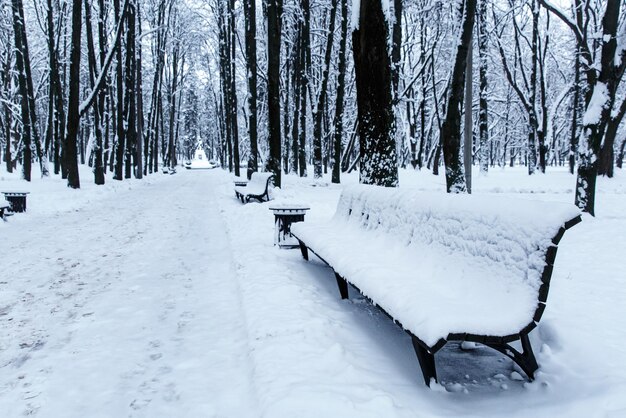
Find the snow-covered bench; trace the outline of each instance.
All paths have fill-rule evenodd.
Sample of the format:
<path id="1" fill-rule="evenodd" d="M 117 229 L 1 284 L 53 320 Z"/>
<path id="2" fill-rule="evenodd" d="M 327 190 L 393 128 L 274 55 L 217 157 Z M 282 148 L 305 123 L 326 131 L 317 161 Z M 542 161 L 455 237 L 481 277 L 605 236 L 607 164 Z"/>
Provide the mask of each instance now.
<path id="1" fill-rule="evenodd" d="M 8 215 L 4 212 L 7 212 L 11 207 L 10 203 L 7 201 L 3 199 L 1 199 L 0 202 L 0 219 L 5 220 L 6 220 L 5 216 Z"/>
<path id="2" fill-rule="evenodd" d="M 348 282 L 386 313 L 410 335 L 427 385 L 437 379 L 434 354 L 449 341 L 468 341 L 481 343 L 493 348 L 513 359 L 532 380 L 538 366 L 527 334 L 535 328 L 544 311 L 558 244 L 565 231 L 582 220 L 578 209 L 573 205 L 516 199 L 503 196 L 477 195 L 454 195 L 360 185 L 347 188 L 342 192 L 334 218 L 324 223 L 299 223 L 292 225 L 291 232 L 299 241 L 303 257 L 308 260 L 308 249 L 334 270 L 342 299 L 348 298 Z M 522 351 L 518 351 L 508 343 L 521 340 Z"/>
<path id="3" fill-rule="evenodd" d="M 273 177 L 273 173 L 263 172 L 253 172 L 250 180 L 246 186 L 235 186 L 234 190 L 237 197 L 239 199 L 244 203 L 248 203 L 251 199 L 255 199 L 261 202 L 270 200 L 269 193 L 270 182 Z"/>

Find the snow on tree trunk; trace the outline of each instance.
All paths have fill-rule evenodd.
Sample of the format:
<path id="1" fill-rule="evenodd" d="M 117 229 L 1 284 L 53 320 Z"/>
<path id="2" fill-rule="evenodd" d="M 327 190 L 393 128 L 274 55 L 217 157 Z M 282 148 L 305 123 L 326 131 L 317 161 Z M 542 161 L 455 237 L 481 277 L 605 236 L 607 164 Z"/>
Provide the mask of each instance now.
<path id="1" fill-rule="evenodd" d="M 353 50 L 356 79 L 360 145 L 360 183 L 394 187 L 398 186 L 398 172 L 394 116 L 392 100 L 392 83 L 391 64 L 388 48 L 388 27 L 382 7 L 381 0 L 360 0 L 358 28 L 353 31 Z"/>

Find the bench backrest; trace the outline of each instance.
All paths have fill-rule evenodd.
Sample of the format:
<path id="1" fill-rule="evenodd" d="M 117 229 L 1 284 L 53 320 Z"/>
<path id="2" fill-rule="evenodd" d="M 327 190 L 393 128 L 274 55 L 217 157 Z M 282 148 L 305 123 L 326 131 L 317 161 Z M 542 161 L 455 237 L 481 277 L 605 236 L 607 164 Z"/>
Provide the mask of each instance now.
<path id="1" fill-rule="evenodd" d="M 341 196 L 334 219 L 341 222 L 348 222 L 363 229 L 391 235 L 407 246 L 420 245 L 436 246 L 448 253 L 460 253 L 490 264 L 499 264 L 516 277 L 538 292 L 544 291 L 546 295 L 539 295 L 540 302 L 544 302 L 546 297 L 557 245 L 564 231 L 580 221 L 580 212 L 574 205 L 550 202 L 532 201 L 495 195 L 454 195 L 443 193 L 420 192 L 409 188 L 388 188 L 360 185 L 345 188 Z"/>
<path id="2" fill-rule="evenodd" d="M 269 178 L 273 176 L 273 173 L 269 172 L 253 172 L 251 176 L 250 183 L 249 181 L 248 185 L 253 184 L 261 184 L 264 188 L 269 179 Z"/>

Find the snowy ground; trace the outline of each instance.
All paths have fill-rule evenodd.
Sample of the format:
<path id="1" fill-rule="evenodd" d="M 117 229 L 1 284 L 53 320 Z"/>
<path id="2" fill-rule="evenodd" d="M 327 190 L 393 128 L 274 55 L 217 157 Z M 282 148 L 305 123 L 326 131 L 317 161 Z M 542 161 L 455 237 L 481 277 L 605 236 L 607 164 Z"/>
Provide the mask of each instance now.
<path id="1" fill-rule="evenodd" d="M 535 383 L 516 380 L 511 362 L 485 347 L 466 352 L 451 344 L 437 358 L 442 385 L 434 389 L 425 388 L 409 338 L 387 318 L 355 294 L 349 302 L 340 300 L 332 272 L 317 261 L 303 262 L 298 250 L 279 250 L 272 245 L 273 218 L 267 204 L 240 204 L 232 191 L 232 178 L 221 170 L 179 170 L 175 176 L 155 175 L 144 181 L 109 182 L 103 187 L 92 186 L 87 170 L 83 172 L 83 190 L 69 190 L 58 179 L 34 180 L 30 185 L 0 171 L 0 189 L 28 189 L 28 213 L 15 215 L 0 227 L 0 417 L 31 415 L 42 417 L 412 417 L 472 416 L 477 417 L 626 417 L 626 279 L 623 253 L 626 246 L 626 176 L 620 171 L 614 180 L 600 179 L 596 218 L 585 217 L 583 223 L 567 232 L 560 246 L 547 309 L 539 328 L 532 335 L 541 368 Z M 521 170 L 494 170 L 486 177 L 475 177 L 474 193 L 504 193 L 545 200 L 573 201 L 574 178 L 560 169 L 530 178 Z M 287 176 L 283 190 L 275 190 L 276 200 L 302 201 L 312 206 L 306 221 L 331 217 L 342 187 Z M 401 172 L 401 186 L 444 191 L 443 178 L 424 173 Z M 349 176 L 344 182 L 355 183 L 357 177 Z"/>

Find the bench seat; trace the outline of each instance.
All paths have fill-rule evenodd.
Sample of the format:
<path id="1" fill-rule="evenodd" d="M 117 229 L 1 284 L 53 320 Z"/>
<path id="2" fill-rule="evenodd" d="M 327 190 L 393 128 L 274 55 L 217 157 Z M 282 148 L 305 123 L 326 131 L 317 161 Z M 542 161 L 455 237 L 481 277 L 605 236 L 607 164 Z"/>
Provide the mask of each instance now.
<path id="1" fill-rule="evenodd" d="M 490 343 L 492 347 L 504 351 L 510 350 L 504 343 L 522 339 L 523 345 L 528 342 L 527 335 L 534 328 L 544 312 L 557 245 L 565 230 L 580 221 L 580 212 L 574 205 L 518 199 L 499 195 L 453 195 L 442 193 L 428 193 L 407 189 L 392 189 L 361 185 L 344 188 L 334 218 L 325 222 L 293 224 L 291 233 L 298 239 L 305 258 L 309 249 L 334 270 L 343 298 L 347 297 L 347 287 L 341 283 L 350 283 L 397 322 L 413 337 L 416 344 L 429 355 L 433 355 L 450 340 L 462 340 Z M 423 369 L 426 383 L 434 372 L 434 358 L 431 372 Z M 531 364 L 525 370 L 531 379 L 535 366 Z"/>
<path id="2" fill-rule="evenodd" d="M 246 186 L 235 186 L 234 190 L 236 195 L 243 203 L 247 203 L 252 199 L 258 200 L 259 202 L 268 201 L 270 200 L 269 192 L 270 182 L 273 177 L 273 173 L 265 172 L 253 172 L 250 180 Z"/>
<path id="3" fill-rule="evenodd" d="M 324 226 L 304 223 L 293 225 L 293 233 L 339 274 L 361 290 L 363 294 L 381 306 L 393 317 L 431 348 L 450 334 L 465 333 L 488 335 L 509 335 L 517 333 L 527 325 L 537 306 L 537 289 L 510 278 L 505 268 L 484 263 L 479 259 L 460 254 L 448 253 L 444 249 L 417 243 L 408 247 L 385 234 L 372 234 L 350 225 L 343 225 L 339 222 L 330 222 Z"/>

